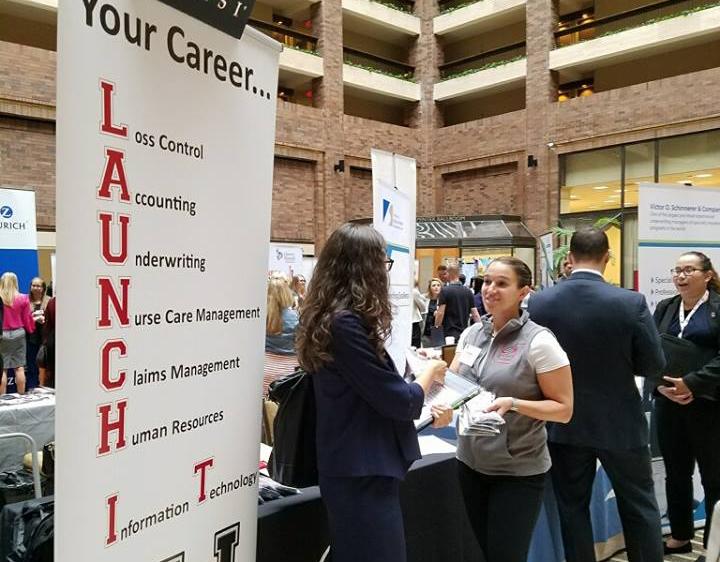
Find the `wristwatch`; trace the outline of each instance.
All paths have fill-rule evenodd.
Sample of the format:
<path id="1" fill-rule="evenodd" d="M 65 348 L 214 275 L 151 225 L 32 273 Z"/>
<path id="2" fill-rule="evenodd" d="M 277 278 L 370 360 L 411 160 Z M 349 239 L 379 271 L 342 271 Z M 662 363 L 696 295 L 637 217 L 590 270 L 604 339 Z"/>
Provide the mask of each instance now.
<path id="1" fill-rule="evenodd" d="M 516 412 L 518 411 L 517 402 L 515 398 L 513 396 L 511 399 L 511 403 L 510 410 Z"/>

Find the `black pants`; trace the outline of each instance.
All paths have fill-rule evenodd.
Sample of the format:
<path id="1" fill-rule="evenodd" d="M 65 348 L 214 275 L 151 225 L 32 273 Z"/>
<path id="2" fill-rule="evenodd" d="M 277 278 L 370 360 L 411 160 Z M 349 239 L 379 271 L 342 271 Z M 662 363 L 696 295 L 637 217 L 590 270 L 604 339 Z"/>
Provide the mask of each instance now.
<path id="1" fill-rule="evenodd" d="M 330 534 L 332 562 L 406 562 L 406 550 L 403 521 L 399 498 L 399 490 L 400 480 L 390 477 L 375 476 L 363 477 L 328 477 L 320 475 L 320 487 L 323 501 L 327 509 Z"/>
<path id="2" fill-rule="evenodd" d="M 680 540 L 690 540 L 694 535 L 693 510 L 693 487 L 692 477 L 697 460 L 705 495 L 706 521 L 703 543 L 706 547 L 713 507 L 720 498 L 720 403 L 701 399 L 697 399 L 685 406 L 677 404 L 663 397 L 657 397 L 655 403 L 655 413 L 657 417 L 658 439 L 666 470 L 666 492 L 668 504 L 668 514 L 673 538 Z"/>
<path id="3" fill-rule="evenodd" d="M 625 450 L 611 450 L 552 443 L 549 446 L 553 464 L 551 471 L 553 485 L 558 504 L 564 548 L 567 562 L 586 562 L 595 560 L 594 541 L 589 509 L 598 458 L 613 485 L 622 524 L 629 562 L 662 562 L 663 552 L 660 516 L 654 492 L 650 455 L 648 447 Z"/>
<path id="4" fill-rule="evenodd" d="M 37 357 L 40 346 L 39 343 L 33 341 L 28 337 L 26 345 L 26 391 L 39 386 L 39 371 L 37 363 Z"/>
<path id="5" fill-rule="evenodd" d="M 412 322 L 412 335 L 411 344 L 413 347 L 420 348 L 421 346 L 421 328 L 422 322 Z"/>
<path id="6" fill-rule="evenodd" d="M 484 475 L 473 470 L 460 461 L 457 461 L 459 480 L 467 514 L 475 535 L 487 562 L 526 562 L 532 536 L 542 503 L 546 474 L 521 477 Z"/>

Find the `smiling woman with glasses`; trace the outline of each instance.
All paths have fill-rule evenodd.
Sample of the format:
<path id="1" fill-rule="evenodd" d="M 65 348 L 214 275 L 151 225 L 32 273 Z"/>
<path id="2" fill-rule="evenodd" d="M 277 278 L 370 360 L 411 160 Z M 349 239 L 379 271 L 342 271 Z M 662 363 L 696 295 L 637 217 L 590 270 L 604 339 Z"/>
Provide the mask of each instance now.
<path id="1" fill-rule="evenodd" d="M 706 519 L 704 542 L 706 547 L 712 507 L 720 498 L 720 331 L 720 282 L 710 260 L 705 254 L 693 251 L 680 255 L 675 267 L 670 269 L 678 295 L 658 303 L 654 317 L 662 338 L 669 371 L 664 374 L 664 384 L 658 387 L 655 405 L 659 443 L 666 470 L 666 489 L 671 535 L 665 544 L 665 554 L 692 552 L 691 540 L 694 535 L 692 474 L 697 461 L 705 493 Z"/>

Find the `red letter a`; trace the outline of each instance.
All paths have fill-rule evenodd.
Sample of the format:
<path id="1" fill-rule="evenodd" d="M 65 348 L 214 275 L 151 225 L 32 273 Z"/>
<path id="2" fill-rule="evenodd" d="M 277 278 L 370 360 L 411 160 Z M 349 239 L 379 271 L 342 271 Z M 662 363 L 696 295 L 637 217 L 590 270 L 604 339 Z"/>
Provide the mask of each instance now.
<path id="1" fill-rule="evenodd" d="M 101 183 L 98 193 L 99 198 L 110 199 L 112 198 L 110 190 L 111 185 L 116 185 L 120 187 L 120 200 L 124 202 L 130 202 L 130 195 L 128 190 L 126 177 L 123 163 L 124 153 L 118 149 L 106 148 L 106 160 Z"/>

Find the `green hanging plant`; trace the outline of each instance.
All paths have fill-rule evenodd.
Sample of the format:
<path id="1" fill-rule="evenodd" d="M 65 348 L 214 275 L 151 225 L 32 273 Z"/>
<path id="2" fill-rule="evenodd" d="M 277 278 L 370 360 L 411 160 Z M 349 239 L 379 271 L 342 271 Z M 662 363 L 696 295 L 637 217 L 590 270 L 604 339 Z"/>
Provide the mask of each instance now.
<path id="1" fill-rule="evenodd" d="M 439 13 L 441 15 L 453 12 L 462 8 L 463 8 L 480 2 L 484 0 L 472 0 L 464 2 L 458 4 L 447 7 L 440 8 Z"/>
<path id="2" fill-rule="evenodd" d="M 414 9 L 410 5 L 399 2 L 393 2 L 393 0 L 371 0 L 371 2 L 377 3 L 385 6 L 402 12 L 412 14 Z"/>
<path id="3" fill-rule="evenodd" d="M 460 71 L 451 73 L 440 79 L 440 82 L 469 75 L 488 69 L 500 67 L 519 60 L 525 59 L 527 55 L 519 55 L 509 59 L 487 63 L 479 67 L 467 69 Z"/>
<path id="4" fill-rule="evenodd" d="M 320 56 L 317 50 L 315 49 L 310 49 L 292 45 L 289 45 L 285 44 L 284 46 L 295 50 L 307 53 L 312 55 L 319 56 Z"/>
<path id="5" fill-rule="evenodd" d="M 399 79 L 414 83 L 417 81 L 413 72 L 395 72 L 384 70 L 346 59 L 345 58 L 344 63 L 357 68 Z"/>

